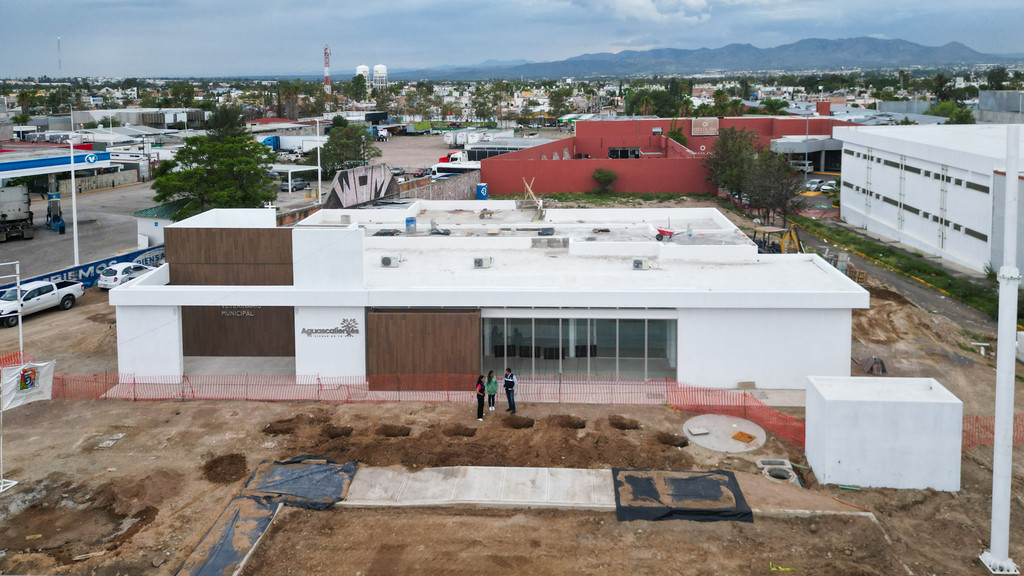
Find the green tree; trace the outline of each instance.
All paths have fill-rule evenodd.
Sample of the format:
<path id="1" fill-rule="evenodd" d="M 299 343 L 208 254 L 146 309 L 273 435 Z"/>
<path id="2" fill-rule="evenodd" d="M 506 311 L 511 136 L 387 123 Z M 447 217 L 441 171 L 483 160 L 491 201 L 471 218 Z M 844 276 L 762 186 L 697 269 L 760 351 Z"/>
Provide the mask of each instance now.
<path id="1" fill-rule="evenodd" d="M 948 118 L 956 111 L 957 107 L 955 103 L 948 101 L 939 102 L 930 106 L 925 112 L 926 115 L 939 116 Z"/>
<path id="2" fill-rule="evenodd" d="M 349 125 L 348 121 L 341 115 L 337 115 L 332 118 L 332 128 L 343 128 Z"/>
<path id="3" fill-rule="evenodd" d="M 226 104 L 216 108 L 207 123 L 207 129 L 211 140 L 219 141 L 237 138 L 249 138 L 249 133 L 246 128 L 241 106 L 233 104 Z"/>
<path id="4" fill-rule="evenodd" d="M 765 114 L 772 115 L 778 115 L 790 105 L 785 100 L 777 99 L 767 98 L 761 101 L 761 108 Z"/>
<path id="5" fill-rule="evenodd" d="M 906 115 L 903 119 L 896 123 L 896 125 L 917 125 L 917 122 L 916 122 L 912 120 L 907 116 Z"/>
<path id="6" fill-rule="evenodd" d="M 381 156 L 382 152 L 374 143 L 372 136 L 365 126 L 357 125 L 345 125 L 331 130 L 327 142 L 321 147 L 320 160 L 325 177 L 331 179 L 338 170 L 344 169 L 346 165 L 353 163 L 365 164 Z M 316 165 L 316 157 L 311 155 L 306 164 Z"/>
<path id="7" fill-rule="evenodd" d="M 388 112 L 391 106 L 393 95 L 387 89 L 374 89 L 372 95 L 375 101 L 376 107 L 379 111 Z"/>
<path id="8" fill-rule="evenodd" d="M 708 173 L 707 181 L 718 188 L 724 189 L 742 198 L 747 180 L 747 174 L 756 155 L 761 149 L 755 132 L 729 127 L 721 130 L 719 135 L 711 146 L 711 153 L 701 161 Z"/>
<path id="9" fill-rule="evenodd" d="M 975 124 L 975 118 L 972 111 L 964 107 L 957 107 L 950 115 L 948 121 L 944 124 Z"/>
<path id="10" fill-rule="evenodd" d="M 482 86 L 478 86 L 476 90 L 472 95 L 471 104 L 474 116 L 481 121 L 487 120 L 493 116 L 492 98 L 488 90 Z"/>
<path id="11" fill-rule="evenodd" d="M 28 90 L 21 90 L 16 94 L 16 99 L 21 109 L 21 113 L 25 115 L 30 115 L 30 107 L 34 104 L 35 98 L 34 93 Z"/>
<path id="12" fill-rule="evenodd" d="M 614 183 L 618 177 L 617 173 L 609 169 L 597 167 L 592 174 L 592 177 L 598 184 L 596 191 L 600 193 L 606 193 L 611 191 Z"/>
<path id="13" fill-rule="evenodd" d="M 195 89 L 191 84 L 183 82 L 173 83 L 170 89 L 170 98 L 173 106 L 184 107 L 192 107 L 194 104 Z"/>
<path id="14" fill-rule="evenodd" d="M 777 214 L 784 225 L 788 215 L 798 210 L 802 206 L 804 197 L 800 195 L 804 184 L 803 178 L 793 169 L 785 155 L 769 151 L 762 151 L 757 158 L 748 164 L 744 185 L 745 199 L 759 211 L 763 222 L 770 224 Z"/>
<path id="15" fill-rule="evenodd" d="M 17 125 L 26 125 L 31 119 L 31 115 L 22 113 L 13 116 L 12 121 Z"/>
<path id="16" fill-rule="evenodd" d="M 988 71 L 986 77 L 988 86 L 990 90 L 1003 90 L 1005 85 L 1009 79 L 1009 75 L 1005 67 L 999 66 Z"/>
<path id="17" fill-rule="evenodd" d="M 952 98 L 952 79 L 944 74 L 939 72 L 932 80 L 932 91 L 936 99 L 940 102 L 950 101 Z"/>
<path id="18" fill-rule="evenodd" d="M 669 130 L 664 133 L 664 136 L 674 141 L 683 146 L 687 144 L 688 139 L 685 135 L 684 130 L 685 123 L 680 124 L 678 118 L 673 118 L 671 121 Z"/>
<path id="19" fill-rule="evenodd" d="M 244 138 L 231 138 L 217 139 L 204 136 L 186 138 L 184 145 L 177 153 L 173 161 L 159 171 L 160 175 L 154 181 L 152 187 L 155 192 L 154 200 L 160 204 L 184 198 L 188 202 L 171 217 L 176 221 L 201 213 L 212 208 L 255 208 L 275 199 L 277 194 L 267 173 L 276 156 L 269 147 Z"/>

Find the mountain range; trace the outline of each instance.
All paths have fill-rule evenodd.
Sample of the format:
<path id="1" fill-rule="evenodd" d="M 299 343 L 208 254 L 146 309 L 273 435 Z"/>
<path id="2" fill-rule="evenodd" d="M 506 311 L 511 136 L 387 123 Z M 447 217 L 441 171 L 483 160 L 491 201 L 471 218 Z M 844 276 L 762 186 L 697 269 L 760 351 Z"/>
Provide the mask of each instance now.
<path id="1" fill-rule="evenodd" d="M 903 40 L 861 37 L 846 39 L 805 39 L 789 44 L 763 49 L 747 44 L 731 44 L 718 48 L 702 48 L 694 50 L 664 48 L 641 51 L 629 50 L 616 53 L 585 54 L 559 61 L 545 62 L 485 62 L 475 66 L 434 68 L 417 70 L 396 70 L 388 75 L 395 80 L 477 80 L 499 78 L 553 78 L 568 77 L 678 75 L 702 73 L 710 71 L 786 71 L 847 68 L 887 68 L 917 66 L 935 67 L 1007 62 L 1007 57 L 980 53 L 958 42 L 951 42 L 935 48 Z"/>

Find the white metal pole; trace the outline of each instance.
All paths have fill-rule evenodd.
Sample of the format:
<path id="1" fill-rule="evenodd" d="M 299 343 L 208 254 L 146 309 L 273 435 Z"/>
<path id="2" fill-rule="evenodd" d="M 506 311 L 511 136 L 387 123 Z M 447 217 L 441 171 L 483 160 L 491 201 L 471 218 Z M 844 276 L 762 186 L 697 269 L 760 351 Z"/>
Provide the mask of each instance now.
<path id="1" fill-rule="evenodd" d="M 1018 231 L 1017 217 L 1018 213 L 1020 138 L 1020 126 L 1007 125 L 1007 151 L 1005 184 L 1003 262 L 998 274 L 999 290 L 996 380 L 990 550 L 981 553 L 980 559 L 993 574 L 1019 574 L 1017 566 L 1009 557 L 1010 499 L 1011 494 L 1016 344 L 1017 302 L 1021 276 L 1016 264 L 1016 254 Z"/>
<path id="2" fill-rule="evenodd" d="M 71 111 L 71 135 L 69 138 L 70 162 L 71 178 L 70 177 L 72 205 L 72 216 L 74 259 L 74 264 L 76 267 L 80 265 L 77 220 L 77 194 L 75 176 L 74 142 L 73 142 L 75 134 L 73 124 L 73 105 Z"/>
<path id="3" fill-rule="evenodd" d="M 321 191 L 322 174 L 321 161 L 321 148 L 323 144 L 320 138 L 319 121 L 317 118 L 316 123 L 316 132 L 318 145 L 317 148 L 317 203 L 322 204 Z"/>
<path id="4" fill-rule="evenodd" d="M 21 308 L 19 305 L 18 312 L 18 330 L 19 352 L 19 361 L 23 363 L 24 361 L 24 347 L 23 342 L 22 315 Z M 14 262 L 15 270 L 16 287 L 15 287 L 19 302 L 20 304 L 21 297 L 20 274 L 20 261 Z M 0 471 L 2 471 L 2 465 L 0 465 Z"/>
<path id="5" fill-rule="evenodd" d="M 21 295 L 20 274 L 20 261 L 0 263 L 0 267 L 4 266 L 13 265 L 15 269 L 15 289 L 19 301 L 18 316 L 19 350 L 19 364 L 24 365 L 25 361 L 23 345 L 22 320 L 20 304 Z M 3 461 L 3 435 L 2 431 L 3 423 L 3 411 L 2 400 L 0 400 L 0 492 L 3 492 L 17 484 L 16 481 L 5 479 L 3 472 L 4 468 Z M 11 275 L 0 275 L 0 278 L 7 278 Z"/>

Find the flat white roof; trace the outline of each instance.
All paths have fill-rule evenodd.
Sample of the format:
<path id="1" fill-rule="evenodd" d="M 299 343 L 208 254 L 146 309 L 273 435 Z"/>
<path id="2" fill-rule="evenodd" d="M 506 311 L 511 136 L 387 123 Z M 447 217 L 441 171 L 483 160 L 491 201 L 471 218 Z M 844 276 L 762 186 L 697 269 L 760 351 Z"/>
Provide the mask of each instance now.
<path id="1" fill-rule="evenodd" d="M 905 126 L 846 126 L 834 128 L 834 137 L 847 142 L 876 147 L 892 151 L 909 144 L 924 148 L 952 151 L 958 154 L 977 156 L 992 160 L 999 166 L 1004 166 L 1006 157 L 1007 125 L 999 124 L 984 124 L 980 125 L 927 125 Z M 1024 160 L 1024 145 L 1020 149 Z M 1024 143 L 1024 132 L 1020 139 Z"/>
<path id="2" fill-rule="evenodd" d="M 962 403 L 959 399 L 933 378 L 891 378 L 869 377 L 832 377 L 808 376 L 809 382 L 822 396 L 827 401 L 880 401 L 890 403 Z"/>
<path id="3" fill-rule="evenodd" d="M 651 265 L 651 269 L 635 269 L 633 256 L 573 256 L 566 249 L 540 248 L 497 250 L 483 246 L 472 248 L 441 241 L 417 250 L 391 250 L 381 247 L 365 247 L 364 283 L 368 290 L 406 289 L 420 291 L 448 291 L 452 290 L 486 292 L 490 290 L 557 293 L 576 292 L 618 292 L 635 296 L 634 301 L 608 302 L 610 306 L 635 307 L 685 307 L 684 301 L 706 301 L 711 294 L 737 300 L 727 307 L 741 307 L 744 296 L 777 294 L 807 298 L 810 308 L 822 303 L 809 304 L 818 295 L 842 296 L 846 307 L 867 307 L 867 292 L 816 255 L 764 255 L 734 261 L 710 261 L 639 257 Z M 401 260 L 397 268 L 382 267 L 381 258 L 385 256 Z M 474 268 L 474 261 L 479 258 L 491 258 L 490 268 Z M 759 297 L 757 307 L 772 307 Z M 793 307 L 796 301 L 788 297 L 786 307 Z"/>
<path id="4" fill-rule="evenodd" d="M 276 210 L 271 208 L 246 208 L 244 209 L 212 209 L 173 224 L 167 227 L 184 228 L 277 228 L 276 215 Z"/>
<path id="5" fill-rule="evenodd" d="M 539 221 L 536 208 L 517 210 L 515 201 L 424 201 L 366 210 L 322 210 L 299 223 L 293 230 L 293 238 L 306 234 L 331 252 L 361 254 L 362 277 L 358 285 L 335 289 L 300 286 L 167 286 L 165 277 L 156 274 L 115 294 L 116 305 L 144 305 L 156 297 L 165 305 L 215 305 L 226 298 L 239 305 L 356 306 L 587 309 L 676 309 L 699 308 L 742 309 L 845 309 L 869 307 L 869 295 L 865 290 L 814 254 L 758 255 L 755 245 L 715 208 L 547 210 Z M 213 210 L 173 225 L 177 227 L 273 227 L 273 210 Z M 307 274 L 346 275 L 343 263 L 301 257 L 293 264 Z M 679 233 L 671 240 L 656 241 L 656 227 L 670 224 Z M 406 218 L 416 218 L 417 232 L 411 236 L 404 233 Z M 375 230 L 395 228 L 403 232 L 395 236 L 373 236 Z M 449 230 L 451 234 L 429 234 L 431 219 L 439 230 Z M 554 235 L 539 235 L 540 228 L 554 228 Z M 341 233 L 332 241 L 331 228 Z"/>
<path id="6" fill-rule="evenodd" d="M 369 237 L 383 230 L 397 230 L 402 238 L 431 237 L 430 229 L 447 230 L 450 238 L 497 238 L 520 237 L 542 238 L 540 231 L 551 228 L 552 236 L 586 242 L 653 242 L 659 228 L 671 229 L 675 234 L 664 243 L 673 246 L 747 246 L 755 253 L 753 242 L 715 208 L 607 209 L 567 209 L 545 208 L 541 219 L 535 208 L 518 209 L 514 200 L 460 201 L 419 201 L 376 208 L 332 210 L 320 210 L 296 224 L 296 228 L 349 227 L 353 225 L 364 230 Z M 416 233 L 406 232 L 409 219 L 415 219 Z"/>

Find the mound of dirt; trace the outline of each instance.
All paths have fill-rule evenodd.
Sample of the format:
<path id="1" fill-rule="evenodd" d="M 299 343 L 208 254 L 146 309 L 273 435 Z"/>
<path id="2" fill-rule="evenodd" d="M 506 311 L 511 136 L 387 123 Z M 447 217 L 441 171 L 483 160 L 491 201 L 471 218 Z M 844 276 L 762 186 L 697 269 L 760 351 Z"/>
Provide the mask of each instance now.
<path id="1" fill-rule="evenodd" d="M 351 436 L 353 428 L 349 426 L 340 426 L 333 424 L 327 424 L 321 428 L 321 433 L 328 438 L 333 439 Z"/>
<path id="2" fill-rule="evenodd" d="M 624 417 L 620 415 L 613 415 L 608 418 L 611 427 L 620 430 L 636 430 L 640 428 L 640 423 L 636 420 Z"/>
<path id="3" fill-rule="evenodd" d="M 262 433 L 275 436 L 296 434 L 305 431 L 312 427 L 318 427 L 330 424 L 331 420 L 331 415 L 323 411 L 312 414 L 299 414 L 289 418 L 275 421 L 268 424 L 263 428 Z M 316 432 L 315 428 L 312 432 Z"/>
<path id="4" fill-rule="evenodd" d="M 296 416 L 291 418 L 274 421 L 266 425 L 261 431 L 264 434 L 276 436 L 279 435 L 289 435 L 294 433 L 295 431 L 303 422 L 300 421 L 301 416 Z"/>
<path id="5" fill-rule="evenodd" d="M 507 427 L 513 429 L 523 429 L 532 428 L 535 423 L 535 419 L 518 416 L 513 414 L 505 417 L 503 420 L 503 424 Z"/>
<path id="6" fill-rule="evenodd" d="M 443 434 L 448 437 L 475 437 L 477 430 L 463 424 L 453 424 L 444 427 L 442 430 Z"/>
<path id="7" fill-rule="evenodd" d="M 675 447 L 683 447 L 688 446 L 689 440 L 685 436 L 662 431 L 657 434 L 656 437 L 657 441 L 665 445 Z"/>
<path id="8" fill-rule="evenodd" d="M 221 484 L 228 484 L 239 480 L 245 477 L 248 472 L 246 457 L 243 454 L 233 453 L 215 457 L 206 461 L 202 468 L 204 478 L 212 483 Z"/>
<path id="9" fill-rule="evenodd" d="M 578 430 L 586 427 L 586 421 L 581 418 L 569 415 L 555 415 L 550 417 L 550 422 L 559 427 L 567 429 L 574 429 Z"/>
<path id="10" fill-rule="evenodd" d="M 921 308 L 898 293 L 884 286 L 870 286 L 871 298 L 870 309 L 853 310 L 852 333 L 855 341 L 866 344 L 892 344 L 907 342 L 926 347 L 938 345 L 949 347 L 955 350 L 959 345 L 968 345 L 970 339 L 965 337 L 961 328 L 946 318 L 933 314 Z"/>
<path id="11" fill-rule="evenodd" d="M 376 429 L 378 435 L 390 438 L 407 437 L 411 434 L 411 428 L 403 425 L 387 424 L 383 424 Z"/>

